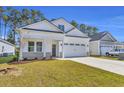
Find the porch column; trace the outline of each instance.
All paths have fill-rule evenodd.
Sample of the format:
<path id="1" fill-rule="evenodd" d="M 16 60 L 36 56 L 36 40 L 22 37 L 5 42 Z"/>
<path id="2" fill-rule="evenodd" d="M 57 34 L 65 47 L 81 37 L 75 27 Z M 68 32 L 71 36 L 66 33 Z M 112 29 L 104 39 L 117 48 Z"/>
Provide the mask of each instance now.
<path id="1" fill-rule="evenodd" d="M 37 52 L 37 47 L 36 43 L 38 42 L 34 41 L 34 52 Z"/>
<path id="2" fill-rule="evenodd" d="M 62 58 L 64 58 L 64 39 L 62 42 Z"/>
<path id="3" fill-rule="evenodd" d="M 43 57 L 46 57 L 46 40 L 44 38 L 43 43 Z"/>
<path id="4" fill-rule="evenodd" d="M 23 42 L 22 41 L 23 37 L 20 35 L 20 51 L 19 56 L 19 60 L 23 60 L 22 53 Z"/>

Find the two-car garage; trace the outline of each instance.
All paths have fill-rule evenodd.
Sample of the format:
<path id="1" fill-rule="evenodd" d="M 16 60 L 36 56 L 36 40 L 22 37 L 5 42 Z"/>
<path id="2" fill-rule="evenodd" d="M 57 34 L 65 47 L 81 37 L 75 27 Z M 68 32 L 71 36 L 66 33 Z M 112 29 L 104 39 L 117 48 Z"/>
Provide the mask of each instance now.
<path id="1" fill-rule="evenodd" d="M 113 47 L 108 45 L 109 46 L 105 45 L 107 46 L 103 45 L 105 46 L 100 46 L 100 55 L 104 55 L 102 56 L 106 55 L 106 52 L 111 52 L 109 51 L 113 50 Z"/>
<path id="2" fill-rule="evenodd" d="M 82 38 L 78 38 L 66 37 L 66 39 L 64 45 L 64 57 L 80 57 L 87 56 L 87 51 L 88 53 L 87 49 L 88 45 L 87 47 L 87 43 L 84 42 Z"/>
<path id="3" fill-rule="evenodd" d="M 65 43 L 64 47 L 65 55 L 63 56 L 68 57 L 75 57 L 86 56 L 86 52 L 85 45 L 84 44 L 80 44 L 68 43 L 70 44 L 66 43 Z"/>

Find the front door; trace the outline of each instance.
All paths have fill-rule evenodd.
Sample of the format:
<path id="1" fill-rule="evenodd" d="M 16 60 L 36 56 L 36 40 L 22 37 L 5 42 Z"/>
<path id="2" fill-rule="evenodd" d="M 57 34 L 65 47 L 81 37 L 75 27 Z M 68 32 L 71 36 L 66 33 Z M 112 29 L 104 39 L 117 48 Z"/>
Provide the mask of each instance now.
<path id="1" fill-rule="evenodd" d="M 52 46 L 52 56 L 55 57 L 56 57 L 56 45 L 54 43 Z"/>

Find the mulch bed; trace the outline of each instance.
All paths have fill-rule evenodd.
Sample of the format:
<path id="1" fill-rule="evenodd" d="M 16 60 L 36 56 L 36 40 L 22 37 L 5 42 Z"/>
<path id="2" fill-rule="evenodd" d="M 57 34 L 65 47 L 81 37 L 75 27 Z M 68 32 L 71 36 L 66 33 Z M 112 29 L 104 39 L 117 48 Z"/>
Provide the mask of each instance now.
<path id="1" fill-rule="evenodd" d="M 13 65 L 11 64 L 22 64 L 31 63 L 36 61 L 40 61 L 51 60 L 55 60 L 53 59 L 43 59 L 41 60 L 27 60 L 19 61 L 15 61 L 7 64 Z"/>
<path id="2" fill-rule="evenodd" d="M 17 64 L 21 64 L 32 63 L 34 61 L 15 61 L 7 64 L 10 64 L 8 65 Z"/>

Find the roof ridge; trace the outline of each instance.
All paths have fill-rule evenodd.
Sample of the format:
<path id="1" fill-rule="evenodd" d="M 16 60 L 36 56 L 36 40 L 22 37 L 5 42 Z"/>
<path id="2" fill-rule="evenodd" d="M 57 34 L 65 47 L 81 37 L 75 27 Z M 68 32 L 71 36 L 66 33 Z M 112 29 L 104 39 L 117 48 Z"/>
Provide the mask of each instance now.
<path id="1" fill-rule="evenodd" d="M 51 22 L 55 21 L 59 19 L 63 19 L 64 20 L 68 23 L 74 28 L 78 30 L 82 33 L 86 35 L 87 37 L 87 35 L 76 27 L 74 26 L 67 20 L 63 17 L 59 17 L 61 18 L 58 18 L 52 21 Z M 73 30 L 73 29 L 72 28 L 72 30 Z M 68 31 L 67 30 L 67 32 L 68 32 Z M 70 31 L 69 30 L 69 32 L 70 32 Z"/>
<path id="2" fill-rule="evenodd" d="M 111 34 L 112 33 L 110 33 L 107 31 L 102 31 L 104 32 L 100 32 L 95 34 L 91 36 L 91 40 L 89 41 L 94 41 L 99 40 L 105 36 L 105 35 L 109 34 L 110 35 L 112 36 L 111 37 L 116 40 Z"/>
<path id="3" fill-rule="evenodd" d="M 46 19 L 43 20 L 38 22 L 36 22 L 31 24 L 21 27 L 22 29 L 25 28 L 30 28 L 25 26 L 28 26 L 41 22 L 46 21 L 50 23 L 52 25 L 58 29 L 58 31 L 62 32 L 64 32 L 55 25 L 48 20 Z M 42 28 L 41 30 L 43 30 Z"/>

